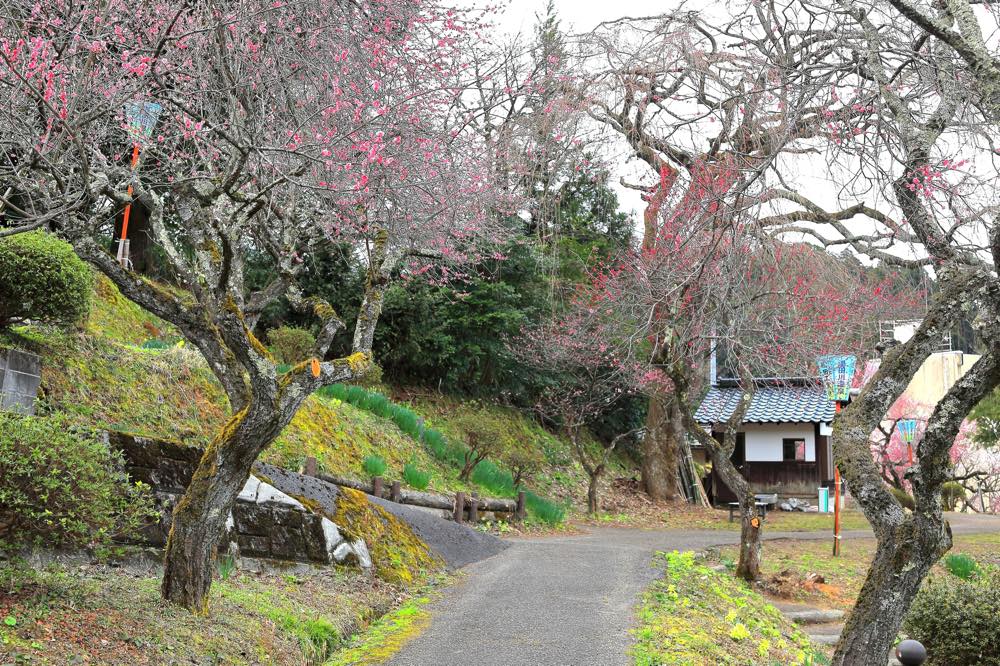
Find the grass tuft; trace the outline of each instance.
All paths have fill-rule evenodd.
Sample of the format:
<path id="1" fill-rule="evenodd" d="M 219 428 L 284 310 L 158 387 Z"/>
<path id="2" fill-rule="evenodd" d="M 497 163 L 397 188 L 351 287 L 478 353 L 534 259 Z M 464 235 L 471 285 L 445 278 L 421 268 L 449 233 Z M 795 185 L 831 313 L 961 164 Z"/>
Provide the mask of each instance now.
<path id="1" fill-rule="evenodd" d="M 363 458 L 362 466 L 366 474 L 372 477 L 383 477 L 388 468 L 386 461 L 381 456 L 375 455 L 370 455 Z"/>
<path id="2" fill-rule="evenodd" d="M 963 553 L 957 554 L 949 554 L 943 559 L 943 564 L 948 571 L 953 575 L 964 580 L 970 580 L 976 576 L 979 571 L 979 567 L 975 559 L 968 555 Z"/>
<path id="3" fill-rule="evenodd" d="M 403 469 L 402 475 L 405 482 L 410 486 L 418 490 L 425 490 L 429 485 L 432 473 L 419 470 L 413 463 L 407 463 Z"/>

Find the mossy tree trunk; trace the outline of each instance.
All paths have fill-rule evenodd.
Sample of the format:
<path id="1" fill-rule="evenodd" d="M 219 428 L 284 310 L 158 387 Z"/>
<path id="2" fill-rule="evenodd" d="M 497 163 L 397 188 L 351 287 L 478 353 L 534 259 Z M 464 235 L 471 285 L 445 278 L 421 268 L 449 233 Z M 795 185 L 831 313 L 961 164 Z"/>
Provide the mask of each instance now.
<path id="1" fill-rule="evenodd" d="M 762 524 L 751 485 L 731 460 L 736 444 L 737 432 L 752 401 L 756 388 L 753 378 L 746 374 L 741 377 L 742 396 L 726 421 L 720 425 L 723 433 L 723 441 L 719 441 L 694 418 L 695 409 L 689 402 L 687 396 L 688 386 L 683 368 L 677 368 L 670 374 L 676 388 L 675 397 L 684 426 L 709 453 L 714 470 L 734 493 L 740 505 L 741 523 L 740 554 L 736 572 L 739 577 L 752 581 L 759 577 L 762 557 L 761 538 Z"/>
<path id="2" fill-rule="evenodd" d="M 260 453 L 272 443 L 307 398 L 320 386 L 362 377 L 371 367 L 370 342 L 380 309 L 374 306 L 356 324 L 354 337 L 367 347 L 355 349 L 349 357 L 323 361 L 335 335 L 345 325 L 330 305 L 320 299 L 302 297 L 294 283 L 296 265 L 292 259 L 275 254 L 278 265 L 275 281 L 260 291 L 246 296 L 243 280 L 240 227 L 227 226 L 231 209 L 219 202 L 217 209 L 199 204 L 191 208 L 201 212 L 188 222 L 200 234 L 191 258 L 179 251 L 162 224 L 162 203 L 151 193 L 146 199 L 151 210 L 150 224 L 168 262 L 191 291 L 184 292 L 167 289 L 122 268 L 91 236 L 72 238 L 76 251 L 110 278 L 126 297 L 174 325 L 200 351 L 225 391 L 234 415 L 209 444 L 182 499 L 176 505 L 165 554 L 164 576 L 161 588 L 163 598 L 200 614 L 206 613 L 217 548 L 234 503 Z M 279 374 L 277 362 L 251 331 L 256 316 L 270 303 L 284 295 L 292 306 L 316 318 L 319 330 L 311 359 Z M 386 286 L 380 275 L 390 271 L 382 238 L 377 245 L 379 275 L 369 281 L 363 298 L 377 305 Z"/>
<path id="3" fill-rule="evenodd" d="M 233 416 L 223 430 L 207 448 L 184 495 L 175 508 L 165 552 L 165 565 L 161 591 L 164 598 L 200 614 L 208 613 L 208 595 L 215 566 L 217 545 L 223 533 L 237 496 L 249 477 L 252 466 L 258 455 L 280 432 L 280 423 L 273 412 L 256 407 L 247 408 Z"/>
<path id="4" fill-rule="evenodd" d="M 643 490 L 654 500 L 672 500 L 678 498 L 681 494 L 677 484 L 677 475 L 680 441 L 678 434 L 680 423 L 679 408 L 670 394 L 657 390 L 650 396 L 646 422 L 645 436 L 642 443 L 641 482 Z"/>

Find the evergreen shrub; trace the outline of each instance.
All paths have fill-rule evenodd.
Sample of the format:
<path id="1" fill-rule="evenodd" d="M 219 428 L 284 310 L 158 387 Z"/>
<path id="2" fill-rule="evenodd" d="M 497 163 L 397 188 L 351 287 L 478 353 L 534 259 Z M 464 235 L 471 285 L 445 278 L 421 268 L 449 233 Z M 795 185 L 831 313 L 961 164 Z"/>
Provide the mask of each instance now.
<path id="1" fill-rule="evenodd" d="M 104 545 L 115 536 L 130 536 L 140 528 L 146 519 L 155 515 L 153 500 L 148 486 L 130 481 L 125 472 L 121 455 L 96 436 L 74 426 L 65 415 L 58 414 L 45 417 L 23 416 L 0 412 L 0 549 L 15 549 L 35 545 L 80 547 Z"/>
<path id="2" fill-rule="evenodd" d="M 0 329 L 28 320 L 65 327 L 69 327 L 85 320 L 90 310 L 93 287 L 93 274 L 86 264 L 78 258 L 69 244 L 45 232 L 33 231 L 0 238 Z"/>

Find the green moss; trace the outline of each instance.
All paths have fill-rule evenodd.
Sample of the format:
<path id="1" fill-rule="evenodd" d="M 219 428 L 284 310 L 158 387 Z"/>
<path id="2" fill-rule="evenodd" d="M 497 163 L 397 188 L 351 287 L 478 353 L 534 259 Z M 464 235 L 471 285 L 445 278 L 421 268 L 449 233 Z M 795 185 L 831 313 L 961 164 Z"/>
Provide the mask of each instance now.
<path id="1" fill-rule="evenodd" d="M 112 282 L 105 276 L 97 274 L 95 284 L 95 297 L 85 328 L 89 335 L 108 339 L 112 341 L 138 345 L 149 339 L 179 337 L 175 328 L 140 307 L 123 296 Z"/>
<path id="2" fill-rule="evenodd" d="M 358 666 L 382 664 L 399 651 L 403 645 L 421 632 L 430 623 L 430 615 L 423 607 L 430 601 L 429 597 L 420 597 L 409 601 L 394 611 L 384 616 L 366 632 L 355 640 L 355 644 L 335 656 L 325 666 Z"/>
<path id="3" fill-rule="evenodd" d="M 368 545 L 377 576 L 389 582 L 410 583 L 441 568 L 442 563 L 414 533 L 412 529 L 380 506 L 370 503 L 364 493 L 348 488 L 341 488 L 338 494 L 336 515 L 328 517 L 340 527 L 344 536 L 351 540 L 362 539 Z"/>

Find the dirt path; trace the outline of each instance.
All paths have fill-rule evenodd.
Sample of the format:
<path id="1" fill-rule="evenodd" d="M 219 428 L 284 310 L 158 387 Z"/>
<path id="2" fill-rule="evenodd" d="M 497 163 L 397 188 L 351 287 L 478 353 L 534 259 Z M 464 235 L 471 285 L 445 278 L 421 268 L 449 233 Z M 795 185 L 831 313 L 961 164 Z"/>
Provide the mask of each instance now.
<path id="1" fill-rule="evenodd" d="M 511 541 L 511 547 L 491 558 L 466 567 L 464 579 L 430 607 L 432 622 L 426 632 L 409 643 L 388 663 L 393 666 L 606 666 L 629 663 L 626 653 L 630 640 L 628 629 L 633 623 L 633 608 L 639 594 L 659 573 L 650 566 L 655 551 L 695 550 L 738 542 L 738 533 L 718 530 L 683 531 L 606 528 L 578 536 Z M 1000 531 L 1000 519 L 977 516 L 956 516 L 951 519 L 955 533 Z M 828 533 L 771 533 L 765 538 L 829 539 Z M 855 531 L 844 534 L 846 539 L 872 536 L 869 531 Z"/>

